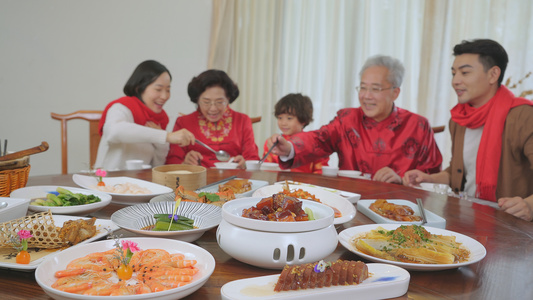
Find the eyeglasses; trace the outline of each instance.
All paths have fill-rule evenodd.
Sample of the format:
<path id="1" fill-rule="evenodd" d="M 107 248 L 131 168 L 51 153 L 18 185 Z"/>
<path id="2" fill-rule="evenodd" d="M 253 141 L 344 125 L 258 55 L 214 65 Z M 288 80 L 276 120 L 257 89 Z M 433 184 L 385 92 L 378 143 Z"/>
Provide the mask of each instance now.
<path id="1" fill-rule="evenodd" d="M 397 88 L 393 86 L 392 86 L 388 88 L 374 87 L 370 87 L 372 88 L 357 86 L 359 87 L 356 87 L 357 92 L 360 93 L 370 92 L 372 94 L 376 94 L 385 90 Z"/>
<path id="2" fill-rule="evenodd" d="M 213 104 L 216 108 L 222 108 L 224 107 L 229 103 L 225 100 L 220 100 L 212 101 L 204 100 L 200 100 L 199 103 L 202 107 L 206 108 L 210 108 Z"/>

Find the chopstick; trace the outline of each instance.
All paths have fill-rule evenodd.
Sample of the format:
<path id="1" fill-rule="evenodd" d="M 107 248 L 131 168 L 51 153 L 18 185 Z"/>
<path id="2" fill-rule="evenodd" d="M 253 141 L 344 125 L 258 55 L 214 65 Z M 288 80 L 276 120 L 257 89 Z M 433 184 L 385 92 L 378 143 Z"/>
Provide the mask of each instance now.
<path id="1" fill-rule="evenodd" d="M 7 145 L 8 141 L 7 138 L 4 142 L 4 151 L 2 155 L 3 156 L 5 156 L 7 153 Z"/>
<path id="2" fill-rule="evenodd" d="M 264 154 L 264 155 L 258 163 L 261 164 L 263 163 L 266 158 L 271 152 L 276 145 L 278 144 L 279 140 L 276 140 L 276 141 L 270 148 L 266 154 Z"/>
<path id="3" fill-rule="evenodd" d="M 425 211 L 423 207 L 422 200 L 419 198 L 416 199 L 419 210 L 422 218 L 422 222 L 421 225 L 423 225 L 427 223 L 427 219 L 425 213 Z"/>
<path id="4" fill-rule="evenodd" d="M 216 185 L 236 178 L 237 176 L 233 175 L 235 176 L 231 176 L 222 180 L 217 181 L 204 186 L 197 189 L 195 190 L 197 191 Z"/>

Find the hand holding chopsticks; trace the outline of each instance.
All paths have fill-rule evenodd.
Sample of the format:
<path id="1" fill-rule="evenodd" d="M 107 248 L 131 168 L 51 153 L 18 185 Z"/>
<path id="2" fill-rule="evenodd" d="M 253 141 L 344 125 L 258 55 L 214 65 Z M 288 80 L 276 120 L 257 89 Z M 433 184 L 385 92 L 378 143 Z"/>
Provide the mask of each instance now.
<path id="1" fill-rule="evenodd" d="M 266 159 L 273 149 L 275 147 L 276 147 L 279 142 L 279 138 L 269 149 L 259 161 L 258 163 L 261 164 L 263 163 L 265 159 Z"/>

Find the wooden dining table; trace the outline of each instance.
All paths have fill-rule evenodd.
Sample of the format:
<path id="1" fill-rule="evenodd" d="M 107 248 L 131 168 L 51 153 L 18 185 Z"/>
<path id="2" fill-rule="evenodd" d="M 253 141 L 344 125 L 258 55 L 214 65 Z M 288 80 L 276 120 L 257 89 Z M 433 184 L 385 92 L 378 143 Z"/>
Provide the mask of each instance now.
<path id="1" fill-rule="evenodd" d="M 362 199 L 403 199 L 415 202 L 416 198 L 421 198 L 426 209 L 446 219 L 446 230 L 463 234 L 478 241 L 486 248 L 487 254 L 480 262 L 452 269 L 437 271 L 409 271 L 410 281 L 407 293 L 394 299 L 533 299 L 533 223 L 518 219 L 496 208 L 445 195 L 414 188 L 368 180 L 343 177 L 328 177 L 316 174 L 264 171 L 227 170 L 209 169 L 207 173 L 207 183 L 214 182 L 234 175 L 243 178 L 266 181 L 271 184 L 281 181 L 289 180 L 312 184 L 360 194 Z M 280 271 L 260 268 L 243 263 L 226 254 L 217 244 L 215 227 L 193 243 L 210 252 L 216 261 L 216 267 L 209 279 L 202 287 L 184 299 L 221 299 L 221 287 L 229 281 L 260 276 L 276 274 Z M 0 269 L 0 299 L 50 299 L 35 281 L 34 272 Z M 58 185 L 76 187 L 71 175 L 50 175 L 30 177 L 27 186 L 44 185 Z M 368 261 L 349 251 L 339 243 L 335 251 L 323 260 L 330 261 L 339 259 Z M 375 223 L 370 219 L 358 211 L 352 220 L 336 227 L 338 232 L 350 227 Z M 152 170 L 110 172 L 107 176 L 125 176 L 152 181 Z M 112 213 L 126 206 L 112 203 L 91 216 L 108 220 Z M 135 234 L 121 229 L 116 232 L 126 237 L 136 236 Z"/>

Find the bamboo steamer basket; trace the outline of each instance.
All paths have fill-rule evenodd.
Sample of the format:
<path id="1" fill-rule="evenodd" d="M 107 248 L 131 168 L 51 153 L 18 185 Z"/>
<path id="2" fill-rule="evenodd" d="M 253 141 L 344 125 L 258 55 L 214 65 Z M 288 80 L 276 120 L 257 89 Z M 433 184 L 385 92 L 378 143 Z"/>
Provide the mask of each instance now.
<path id="1" fill-rule="evenodd" d="M 168 165 L 164 165 L 156 167 L 152 169 L 152 182 L 160 184 L 175 189 L 178 185 L 183 186 L 187 190 L 191 190 L 193 191 L 201 187 L 206 185 L 206 168 L 201 166 L 197 166 L 181 164 L 172 164 Z"/>
<path id="2" fill-rule="evenodd" d="M 19 188 L 25 187 L 27 182 L 30 170 L 29 160 L 29 156 L 25 156 L 20 158 L 4 161 L 0 161 L 0 197 L 9 197 L 10 193 L 15 190 Z"/>
<path id="3" fill-rule="evenodd" d="M 29 159 L 29 155 L 39 153 L 47 150 L 49 146 L 47 142 L 43 141 L 41 145 L 20 151 L 9 153 L 0 157 L 0 197 L 8 197 L 12 191 L 26 186 L 30 170 Z"/>

